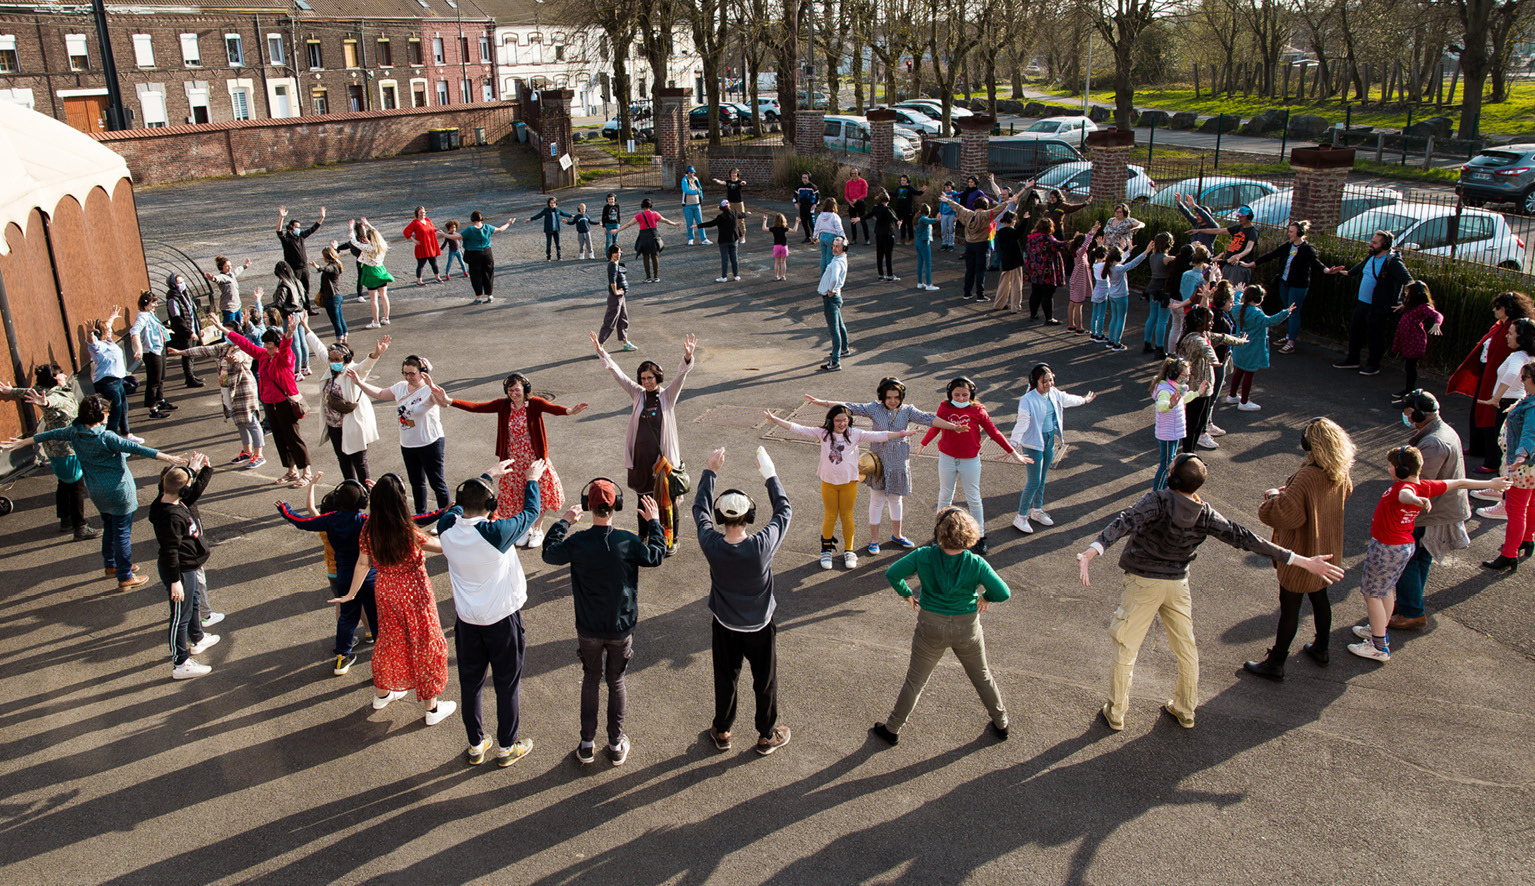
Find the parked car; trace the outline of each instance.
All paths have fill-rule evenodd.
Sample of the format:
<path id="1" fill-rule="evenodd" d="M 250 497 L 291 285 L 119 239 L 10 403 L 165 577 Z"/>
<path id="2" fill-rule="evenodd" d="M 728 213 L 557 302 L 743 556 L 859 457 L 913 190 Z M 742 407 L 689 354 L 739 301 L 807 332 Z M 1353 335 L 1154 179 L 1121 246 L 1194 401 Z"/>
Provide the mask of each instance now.
<path id="1" fill-rule="evenodd" d="M 722 132 L 738 132 L 741 127 L 741 119 L 738 112 L 732 106 L 722 103 L 719 110 L 720 127 Z M 707 104 L 693 108 L 689 113 L 689 127 L 693 133 L 707 132 L 709 127 L 709 109 Z"/>
<path id="2" fill-rule="evenodd" d="M 1054 188 L 1060 190 L 1067 199 L 1087 199 L 1090 195 L 1090 186 L 1091 161 L 1061 163 L 1051 167 L 1036 178 L 1036 185 L 1043 188 Z M 1129 165 L 1126 186 L 1126 199 L 1132 202 L 1144 202 L 1150 200 L 1156 192 L 1156 186 L 1142 166 Z"/>
<path id="3" fill-rule="evenodd" d="M 1517 144 L 1483 150 L 1461 167 L 1458 191 L 1468 205 L 1477 207 L 1490 203 L 1516 203 L 1520 212 L 1527 215 L 1535 215 L 1535 144 Z"/>
<path id="4" fill-rule="evenodd" d="M 1089 133 L 1099 130 L 1097 124 L 1087 117 L 1083 116 L 1066 116 L 1049 118 L 1037 121 L 1026 128 L 1024 132 L 1037 132 L 1064 136 L 1073 135 L 1079 138 L 1084 132 Z"/>
<path id="5" fill-rule="evenodd" d="M 942 103 L 935 99 L 911 99 L 897 103 L 894 108 L 904 108 L 924 113 L 935 120 L 942 121 Z M 952 121 L 975 115 L 970 110 L 953 105 L 950 110 L 950 117 Z"/>
<path id="6" fill-rule="evenodd" d="M 764 122 L 770 123 L 777 122 L 781 115 L 781 107 L 777 98 L 768 98 L 760 97 L 757 101 L 758 111 L 762 116 Z"/>
<path id="7" fill-rule="evenodd" d="M 732 101 L 721 101 L 722 108 L 728 106 L 736 111 L 743 126 L 750 125 L 753 120 L 753 112 L 749 106 L 743 103 Z"/>
<path id="8" fill-rule="evenodd" d="M 797 93 L 797 105 L 801 107 L 807 107 L 813 110 L 823 110 L 829 107 L 829 97 L 826 92 L 819 91 L 815 91 L 812 97 L 807 99 L 807 93 L 803 91 Z"/>
<path id="9" fill-rule="evenodd" d="M 653 124 L 648 116 L 645 118 L 631 117 L 631 130 L 636 139 L 647 142 L 653 140 Z M 611 118 L 604 123 L 601 130 L 602 137 L 614 140 L 618 140 L 620 132 L 620 123 L 618 118 Z"/>
<path id="10" fill-rule="evenodd" d="M 940 122 L 924 112 L 906 108 L 897 107 L 891 109 L 897 114 L 897 125 L 905 127 L 918 133 L 925 133 L 929 135 L 938 135 L 942 132 Z"/>
<path id="11" fill-rule="evenodd" d="M 1367 213 L 1388 208 L 1402 202 L 1402 194 L 1391 189 L 1349 185 L 1345 185 L 1340 210 L 1340 223 L 1345 223 Z M 1255 200 L 1248 205 L 1254 210 L 1254 222 L 1259 225 L 1280 226 L 1288 224 L 1292 217 L 1292 205 L 1293 189 L 1284 189 Z M 1233 210 L 1225 216 L 1234 222 L 1237 213 Z"/>
<path id="12" fill-rule="evenodd" d="M 989 144 L 989 168 L 997 174 L 1020 179 L 1037 178 L 1047 169 L 1062 163 L 1086 161 L 1072 140 L 1040 133 L 1019 133 L 1013 136 L 991 137 Z M 944 157 L 947 163 L 949 150 L 946 145 Z M 958 155 L 956 143 L 953 160 L 957 161 Z"/>
<path id="13" fill-rule="evenodd" d="M 868 153 L 871 149 L 870 127 L 865 117 L 849 115 L 829 115 L 824 119 L 823 144 L 829 150 L 858 153 Z M 915 162 L 917 155 L 917 143 L 897 132 L 894 138 L 893 153 L 896 158 L 906 162 Z"/>
<path id="14" fill-rule="evenodd" d="M 1245 204 L 1249 206 L 1263 197 L 1277 192 L 1282 189 L 1277 185 L 1266 181 L 1225 176 L 1206 176 L 1201 178 L 1190 178 L 1160 187 L 1151 202 L 1155 205 L 1172 207 L 1178 195 L 1185 194 L 1193 195 L 1200 204 L 1206 206 L 1213 215 L 1221 215 Z"/>
<path id="15" fill-rule="evenodd" d="M 1454 206 L 1402 202 L 1388 208 L 1366 213 L 1338 227 L 1337 237 L 1367 242 L 1378 229 L 1394 233 L 1396 245 L 1403 250 L 1448 257 L 1453 253 L 1455 258 L 1512 269 L 1524 268 L 1526 260 L 1526 244 L 1511 230 L 1503 215 L 1482 210 L 1464 209 L 1458 220 Z"/>

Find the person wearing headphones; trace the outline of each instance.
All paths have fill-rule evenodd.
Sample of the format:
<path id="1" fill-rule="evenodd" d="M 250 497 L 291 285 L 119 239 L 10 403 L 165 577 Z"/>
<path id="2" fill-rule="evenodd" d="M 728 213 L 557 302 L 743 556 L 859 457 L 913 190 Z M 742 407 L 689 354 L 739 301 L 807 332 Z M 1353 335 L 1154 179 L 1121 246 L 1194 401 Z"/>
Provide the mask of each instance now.
<path id="1" fill-rule="evenodd" d="M 730 730 L 737 712 L 737 683 L 744 658 L 751 665 L 755 707 L 755 725 L 760 736 L 754 748 L 759 755 L 771 754 L 791 740 L 790 727 L 778 724 L 775 600 L 772 559 L 786 537 L 792 514 L 790 503 L 768 454 L 759 445 L 756 454 L 759 473 L 763 477 L 772 506 L 772 517 L 764 528 L 748 536 L 747 527 L 755 521 L 756 503 L 744 492 L 734 487 L 714 496 L 717 475 L 725 463 L 725 448 L 714 449 L 698 482 L 693 509 L 700 547 L 710 570 L 709 608 L 713 616 L 711 645 L 715 694 L 715 713 L 709 734 L 717 749 L 724 752 L 732 747 Z"/>
<path id="2" fill-rule="evenodd" d="M 322 498 L 315 507 L 315 482 L 308 486 L 307 516 L 299 516 L 282 500 L 275 503 L 279 515 L 292 525 L 303 531 L 320 533 L 325 550 L 329 585 L 332 597 L 341 598 L 352 586 L 360 551 L 360 539 L 367 516 L 369 497 L 368 487 L 358 480 L 346 479 Z M 332 674 L 344 677 L 355 662 L 356 629 L 364 614 L 371 629 L 379 624 L 375 597 L 376 573 L 370 563 L 356 594 L 349 602 L 338 607 L 336 633 L 332 653 L 335 657 Z"/>
<path id="3" fill-rule="evenodd" d="M 187 465 L 166 467 L 160 474 L 158 497 L 149 508 L 149 520 L 154 529 L 159 548 L 158 572 L 169 593 L 172 678 L 177 681 L 211 673 L 211 667 L 192 658 L 219 642 L 220 635 L 204 633 L 199 611 L 207 607 L 207 588 L 204 567 L 210 552 L 203 538 L 203 526 L 196 503 L 214 472 L 207 457 L 200 452 L 192 452 Z"/>
<path id="4" fill-rule="evenodd" d="M 1030 371 L 1030 390 L 1019 399 L 1017 421 L 1009 442 L 1034 460 L 1027 468 L 1029 478 L 1021 495 L 1013 527 L 1026 535 L 1034 531 L 1030 519 L 1046 527 L 1055 525 L 1053 519 L 1043 510 L 1044 490 L 1050 468 L 1055 460 L 1057 439 L 1064 446 L 1064 409 L 1088 404 L 1096 400 L 1096 392 L 1090 391 L 1084 396 L 1067 394 L 1056 386 L 1054 372 L 1048 364 L 1040 363 Z"/>
<path id="5" fill-rule="evenodd" d="M 938 507 L 940 511 L 949 507 L 953 502 L 956 485 L 963 483 L 963 492 L 968 509 L 981 529 L 981 534 L 974 547 L 975 552 L 983 556 L 988 552 L 988 544 L 984 529 L 984 506 L 980 492 L 981 448 L 983 431 L 1017 462 L 1024 465 L 1032 465 L 1033 459 L 1015 449 L 1008 439 L 1000 433 L 984 407 L 975 400 L 977 386 L 968 377 L 957 377 L 948 384 L 945 401 L 937 408 L 936 415 L 949 423 L 966 426 L 961 430 L 942 429 L 939 439 L 939 482 Z M 918 447 L 918 455 L 941 431 L 936 424 L 925 433 Z"/>
<path id="6" fill-rule="evenodd" d="M 532 751 L 532 738 L 518 738 L 520 723 L 520 686 L 525 648 L 525 634 L 520 610 L 527 600 L 527 581 L 513 545 L 541 515 L 539 482 L 547 463 L 537 459 L 523 469 L 523 508 L 513 516 L 494 520 L 498 506 L 496 481 L 514 471 L 517 463 L 507 458 L 480 476 L 461 483 L 455 494 L 455 504 L 440 517 L 436 525 L 441 551 L 447 562 L 456 615 L 454 641 L 462 700 L 461 713 L 468 737 L 467 761 L 472 765 L 482 763 L 491 744 L 483 729 L 481 695 L 488 671 L 493 677 L 497 702 L 497 765 L 505 769 Z"/>
<path id="7" fill-rule="evenodd" d="M 1342 577 L 1343 569 L 1329 562 L 1332 554 L 1306 556 L 1261 539 L 1241 525 L 1229 521 L 1197 495 L 1209 473 L 1200 456 L 1185 453 L 1176 459 L 1169 473 L 1169 488 L 1145 493 L 1134 506 L 1119 513 L 1077 558 L 1082 585 L 1090 586 L 1090 563 L 1121 538 L 1128 539 L 1118 564 L 1125 571 L 1123 597 L 1110 622 L 1109 633 L 1115 652 L 1107 702 L 1100 711 L 1110 730 L 1123 731 L 1135 661 L 1153 617 L 1160 616 L 1177 663 L 1178 674 L 1174 696 L 1162 709 L 1184 728 L 1193 728 L 1198 700 L 1198 655 L 1192 628 L 1192 605 L 1187 572 L 1199 546 L 1211 537 L 1240 550 L 1255 552 L 1277 563 L 1300 568 L 1330 585 Z"/>
<path id="8" fill-rule="evenodd" d="M 644 523 L 641 536 L 613 526 L 613 513 L 623 509 L 623 491 L 612 479 L 601 477 L 591 480 L 582 491 L 579 504 L 571 507 L 549 530 L 542 547 L 542 561 L 554 566 L 569 565 L 575 615 L 578 655 L 583 667 L 580 701 L 580 737 L 574 757 L 583 765 L 594 762 L 600 683 L 605 680 L 608 688 L 607 743 L 606 753 L 613 766 L 625 763 L 632 744 L 624 730 L 627 707 L 625 672 L 632 655 L 632 637 L 638 618 L 638 567 L 657 567 L 665 560 L 666 544 L 657 504 L 651 495 L 641 495 L 639 513 Z M 571 534 L 570 530 L 585 512 L 591 513 L 593 528 Z"/>
<path id="9" fill-rule="evenodd" d="M 939 514 L 934 528 L 934 541 L 902 557 L 888 568 L 884 577 L 901 597 L 909 599 L 918 616 L 907 675 L 889 718 L 872 726 L 871 733 L 892 745 L 898 744 L 899 734 L 945 650 L 954 650 L 990 716 L 988 731 L 999 740 L 1008 740 L 1009 720 L 1001 695 L 987 663 L 984 637 L 978 616 L 990 603 L 1007 601 L 1011 590 L 986 561 L 969 550 L 979 539 L 981 531 L 974 519 L 963 509 L 950 507 Z M 921 587 L 915 595 L 905 580 L 916 573 Z"/>
<path id="10" fill-rule="evenodd" d="M 376 387 L 366 381 L 356 366 L 346 368 L 346 377 L 372 400 L 394 402 L 399 431 L 400 450 L 410 482 L 415 512 L 425 511 L 428 490 L 434 491 L 438 508 L 446 508 L 450 501 L 444 470 L 445 436 L 441 421 L 441 407 L 449 405 L 450 401 L 445 391 L 431 380 L 432 364 L 427 358 L 412 354 L 405 357 L 401 367 L 402 381 L 385 388 Z"/>
<path id="11" fill-rule="evenodd" d="M 1416 549 L 1396 584 L 1395 608 L 1387 627 L 1394 630 L 1420 630 L 1427 624 L 1424 596 L 1428 575 L 1435 558 L 1456 550 L 1467 549 L 1471 543 L 1464 524 L 1473 515 L 1469 499 L 1465 492 L 1453 492 L 1442 496 L 1432 509 L 1417 514 L 1412 534 Z M 1405 443 L 1418 449 L 1423 461 L 1422 478 L 1434 480 L 1457 480 L 1466 478 L 1462 442 L 1455 428 L 1440 417 L 1440 404 L 1432 394 L 1420 389 L 1407 393 L 1401 406 L 1402 423 L 1413 431 Z"/>
<path id="12" fill-rule="evenodd" d="M 1329 554 L 1334 560 L 1343 557 L 1345 503 L 1354 490 L 1350 474 L 1355 458 L 1355 446 L 1345 431 L 1328 417 L 1312 418 L 1301 431 L 1300 444 L 1306 455 L 1301 466 L 1282 487 L 1266 490 L 1258 510 L 1259 520 L 1273 528 L 1272 542 L 1305 555 Z M 1312 604 L 1316 640 L 1303 646 L 1303 652 L 1319 665 L 1328 664 L 1332 614 L 1325 583 L 1309 573 L 1288 565 L 1278 565 L 1280 615 L 1275 642 L 1263 660 L 1247 661 L 1243 666 L 1246 671 L 1276 681 L 1284 679 L 1284 665 L 1298 628 L 1301 603 L 1308 598 Z"/>
<path id="13" fill-rule="evenodd" d="M 1389 450 L 1386 458 L 1393 482 L 1377 503 L 1371 522 L 1371 538 L 1367 547 L 1360 590 L 1366 606 L 1368 623 L 1353 626 L 1353 634 L 1362 641 L 1346 647 L 1354 655 L 1383 663 L 1390 660 L 1388 628 L 1395 601 L 1396 585 L 1417 550 L 1412 530 L 1419 513 L 1431 510 L 1431 500 L 1446 493 L 1472 489 L 1491 489 L 1502 492 L 1511 484 L 1501 477 L 1483 481 L 1467 480 L 1422 480 L 1424 460 L 1420 450 L 1409 444 Z"/>

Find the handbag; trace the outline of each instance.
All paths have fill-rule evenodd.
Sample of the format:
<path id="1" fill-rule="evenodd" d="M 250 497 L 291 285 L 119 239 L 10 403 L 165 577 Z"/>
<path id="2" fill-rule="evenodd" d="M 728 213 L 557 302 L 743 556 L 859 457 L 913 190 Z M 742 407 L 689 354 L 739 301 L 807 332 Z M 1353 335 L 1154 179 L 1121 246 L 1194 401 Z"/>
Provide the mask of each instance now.
<path id="1" fill-rule="evenodd" d="M 302 394 L 296 394 L 288 398 L 297 419 L 303 419 L 309 412 L 309 407 Z"/>
<path id="2" fill-rule="evenodd" d="M 358 402 L 347 399 L 341 392 L 339 383 L 326 385 L 324 394 L 326 407 L 339 415 L 349 415 L 358 408 Z"/>
<path id="3" fill-rule="evenodd" d="M 884 470 L 882 460 L 878 454 L 867 450 L 859 454 L 858 463 L 859 481 L 872 484 L 882 482 L 884 477 Z"/>

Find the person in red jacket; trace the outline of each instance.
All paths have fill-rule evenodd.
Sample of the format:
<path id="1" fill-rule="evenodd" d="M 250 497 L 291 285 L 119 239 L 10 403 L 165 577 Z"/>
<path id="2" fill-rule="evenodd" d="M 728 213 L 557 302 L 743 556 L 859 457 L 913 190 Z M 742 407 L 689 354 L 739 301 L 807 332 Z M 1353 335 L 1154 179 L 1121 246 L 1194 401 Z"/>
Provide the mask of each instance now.
<path id="1" fill-rule="evenodd" d="M 869 193 L 868 181 L 861 176 L 861 172 L 855 167 L 844 187 L 844 195 L 849 207 L 850 219 L 855 220 L 849 224 L 850 238 L 849 245 L 856 243 L 859 227 L 862 227 L 865 242 L 871 242 L 866 214 L 866 199 Z"/>
<path id="2" fill-rule="evenodd" d="M 1512 351 L 1506 340 L 1508 326 L 1521 317 L 1535 317 L 1535 306 L 1527 294 L 1507 291 L 1495 297 L 1492 304 L 1496 321 L 1468 355 L 1449 380 L 1447 392 L 1473 396 L 1471 429 L 1467 451 L 1468 465 L 1472 457 L 1482 458 L 1482 464 L 1473 469 L 1476 473 L 1494 475 L 1498 473 L 1502 452 L 1497 442 L 1499 409 L 1479 402 L 1491 397 L 1497 381 L 1499 367 Z"/>
<path id="3" fill-rule="evenodd" d="M 968 377 L 957 377 L 947 385 L 947 398 L 936 410 L 937 417 L 958 425 L 969 423 L 963 430 L 942 429 L 939 441 L 939 477 L 938 512 L 951 506 L 957 482 L 962 480 L 967 508 L 983 531 L 981 537 L 972 550 L 983 557 L 988 551 L 980 486 L 982 430 L 1019 464 L 1032 464 L 1033 460 L 1014 449 L 1006 437 L 998 430 L 984 407 L 975 400 L 977 386 Z M 940 431 L 935 425 L 926 432 L 918 448 L 918 455 Z"/>
<path id="4" fill-rule="evenodd" d="M 544 512 L 557 512 L 566 507 L 562 484 L 549 458 L 549 450 L 543 415 L 576 415 L 588 408 L 585 402 L 565 407 L 531 394 L 531 381 L 521 373 L 513 373 L 503 381 L 506 398 L 481 402 L 453 399 L 450 404 L 455 408 L 470 412 L 495 414 L 498 418 L 495 457 L 500 460 L 512 460 L 512 469 L 500 479 L 496 510 L 503 514 L 516 514 L 522 509 L 525 483 L 522 478 L 533 461 L 542 460 L 547 467 L 539 481 L 540 515 L 524 536 L 518 540 L 519 546 L 534 548 L 542 544 Z"/>
<path id="5" fill-rule="evenodd" d="M 253 358 L 256 364 L 257 396 L 262 406 L 282 463 L 287 470 L 277 483 L 286 483 L 295 488 L 301 488 L 312 480 L 309 455 L 300 427 L 303 401 L 298 391 L 293 359 L 293 338 L 298 325 L 298 313 L 288 314 L 285 331 L 270 327 L 263 333 L 260 346 L 231 329 L 224 328 L 217 318 L 210 316 L 208 323 L 223 332 L 228 341 Z"/>
<path id="6" fill-rule="evenodd" d="M 417 263 L 416 272 L 417 286 L 424 286 L 422 272 L 425 265 L 430 264 L 437 282 L 444 282 L 448 278 L 439 271 L 437 259 L 442 252 L 438 232 L 423 206 L 415 207 L 413 221 L 404 228 L 402 236 L 414 242 L 414 252 Z"/>

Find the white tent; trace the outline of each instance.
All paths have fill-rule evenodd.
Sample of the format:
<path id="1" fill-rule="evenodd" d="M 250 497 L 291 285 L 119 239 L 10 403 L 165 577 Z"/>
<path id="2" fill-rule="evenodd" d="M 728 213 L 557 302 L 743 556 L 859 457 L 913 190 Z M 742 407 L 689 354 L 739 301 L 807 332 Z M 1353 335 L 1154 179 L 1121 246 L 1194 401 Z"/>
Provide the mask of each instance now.
<path id="1" fill-rule="evenodd" d="M 34 207 L 51 214 L 64 196 L 73 196 L 83 205 L 94 187 L 101 186 L 110 196 L 120 180 L 131 177 L 125 160 L 115 152 L 65 123 L 12 102 L 0 101 L 0 169 L 7 170 L 0 178 L 0 256 L 10 250 L 3 235 L 6 226 L 12 222 L 24 229 Z"/>

